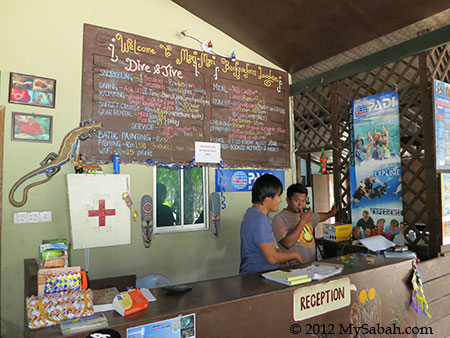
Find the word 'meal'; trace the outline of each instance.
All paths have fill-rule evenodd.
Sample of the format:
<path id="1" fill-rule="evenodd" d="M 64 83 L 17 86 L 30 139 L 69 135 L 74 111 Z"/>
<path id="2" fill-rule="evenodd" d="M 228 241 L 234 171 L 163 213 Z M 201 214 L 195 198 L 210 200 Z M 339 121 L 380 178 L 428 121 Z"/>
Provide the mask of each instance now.
<path id="1" fill-rule="evenodd" d="M 153 74 L 160 74 L 165 77 L 176 77 L 180 79 L 183 79 L 182 71 L 173 68 L 171 64 L 165 65 L 166 66 L 157 64 L 153 66 L 153 67 L 145 63 L 141 63 L 139 59 L 135 60 L 128 58 L 126 58 L 127 66 L 125 66 L 125 70 L 131 72 L 142 71 Z"/>

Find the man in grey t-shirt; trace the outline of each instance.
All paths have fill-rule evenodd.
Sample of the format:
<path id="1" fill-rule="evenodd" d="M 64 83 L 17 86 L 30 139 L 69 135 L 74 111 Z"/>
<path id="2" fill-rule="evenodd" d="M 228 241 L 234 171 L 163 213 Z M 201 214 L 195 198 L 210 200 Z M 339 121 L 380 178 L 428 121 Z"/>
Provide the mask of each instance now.
<path id="1" fill-rule="evenodd" d="M 306 205 L 307 189 L 303 184 L 298 183 L 290 186 L 287 190 L 287 196 L 286 201 L 289 206 L 273 217 L 272 226 L 274 235 L 281 249 L 287 251 L 297 251 L 302 257 L 302 263 L 309 263 L 314 261 L 316 257 L 316 248 L 313 229 L 321 222 L 336 214 L 336 209 L 334 208 L 327 213 L 314 213 L 310 210 L 305 212 Z"/>

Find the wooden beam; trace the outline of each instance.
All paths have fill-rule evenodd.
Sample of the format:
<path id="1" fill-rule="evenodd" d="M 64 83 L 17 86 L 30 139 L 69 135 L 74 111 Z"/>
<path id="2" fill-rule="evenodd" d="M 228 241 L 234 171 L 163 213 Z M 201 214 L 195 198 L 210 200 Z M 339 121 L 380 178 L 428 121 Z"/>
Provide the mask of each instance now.
<path id="1" fill-rule="evenodd" d="M 321 86 L 364 72 L 412 55 L 421 53 L 428 50 L 450 42 L 450 24 L 429 33 L 388 48 L 346 64 L 332 70 L 320 74 L 304 80 L 295 80 L 295 73 L 293 79 L 293 83 L 290 87 L 290 95 L 295 96 Z"/>

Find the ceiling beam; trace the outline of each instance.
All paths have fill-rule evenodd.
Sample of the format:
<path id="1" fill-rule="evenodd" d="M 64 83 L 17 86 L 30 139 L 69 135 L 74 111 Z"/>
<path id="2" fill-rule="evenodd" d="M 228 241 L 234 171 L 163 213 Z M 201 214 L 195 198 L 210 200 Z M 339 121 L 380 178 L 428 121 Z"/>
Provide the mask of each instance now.
<path id="1" fill-rule="evenodd" d="M 349 77 L 353 75 L 377 68 L 381 66 L 428 50 L 450 42 L 450 25 L 448 25 L 426 34 L 380 51 L 336 68 L 314 76 L 304 80 L 297 80 L 293 76 L 293 83 L 290 87 L 290 96 L 295 96 L 311 90 L 318 87 Z"/>

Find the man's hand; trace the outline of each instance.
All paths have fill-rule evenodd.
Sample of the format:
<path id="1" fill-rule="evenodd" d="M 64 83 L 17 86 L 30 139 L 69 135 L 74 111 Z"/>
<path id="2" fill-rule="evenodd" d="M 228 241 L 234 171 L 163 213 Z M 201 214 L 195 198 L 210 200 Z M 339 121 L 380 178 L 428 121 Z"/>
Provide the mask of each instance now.
<path id="1" fill-rule="evenodd" d="M 295 251 L 296 255 L 295 259 L 300 263 L 303 263 L 302 256 L 300 255 L 301 254 Z"/>
<path id="2" fill-rule="evenodd" d="M 306 212 L 305 213 L 301 207 L 300 212 L 300 218 L 299 222 L 303 222 L 303 224 L 306 224 L 310 222 L 312 218 L 312 213 L 311 208 L 308 208 L 308 211 Z"/>
<path id="3" fill-rule="evenodd" d="M 330 210 L 330 212 L 329 210 L 330 217 L 334 217 L 335 216 L 337 212 L 337 207 L 335 203 Z"/>

